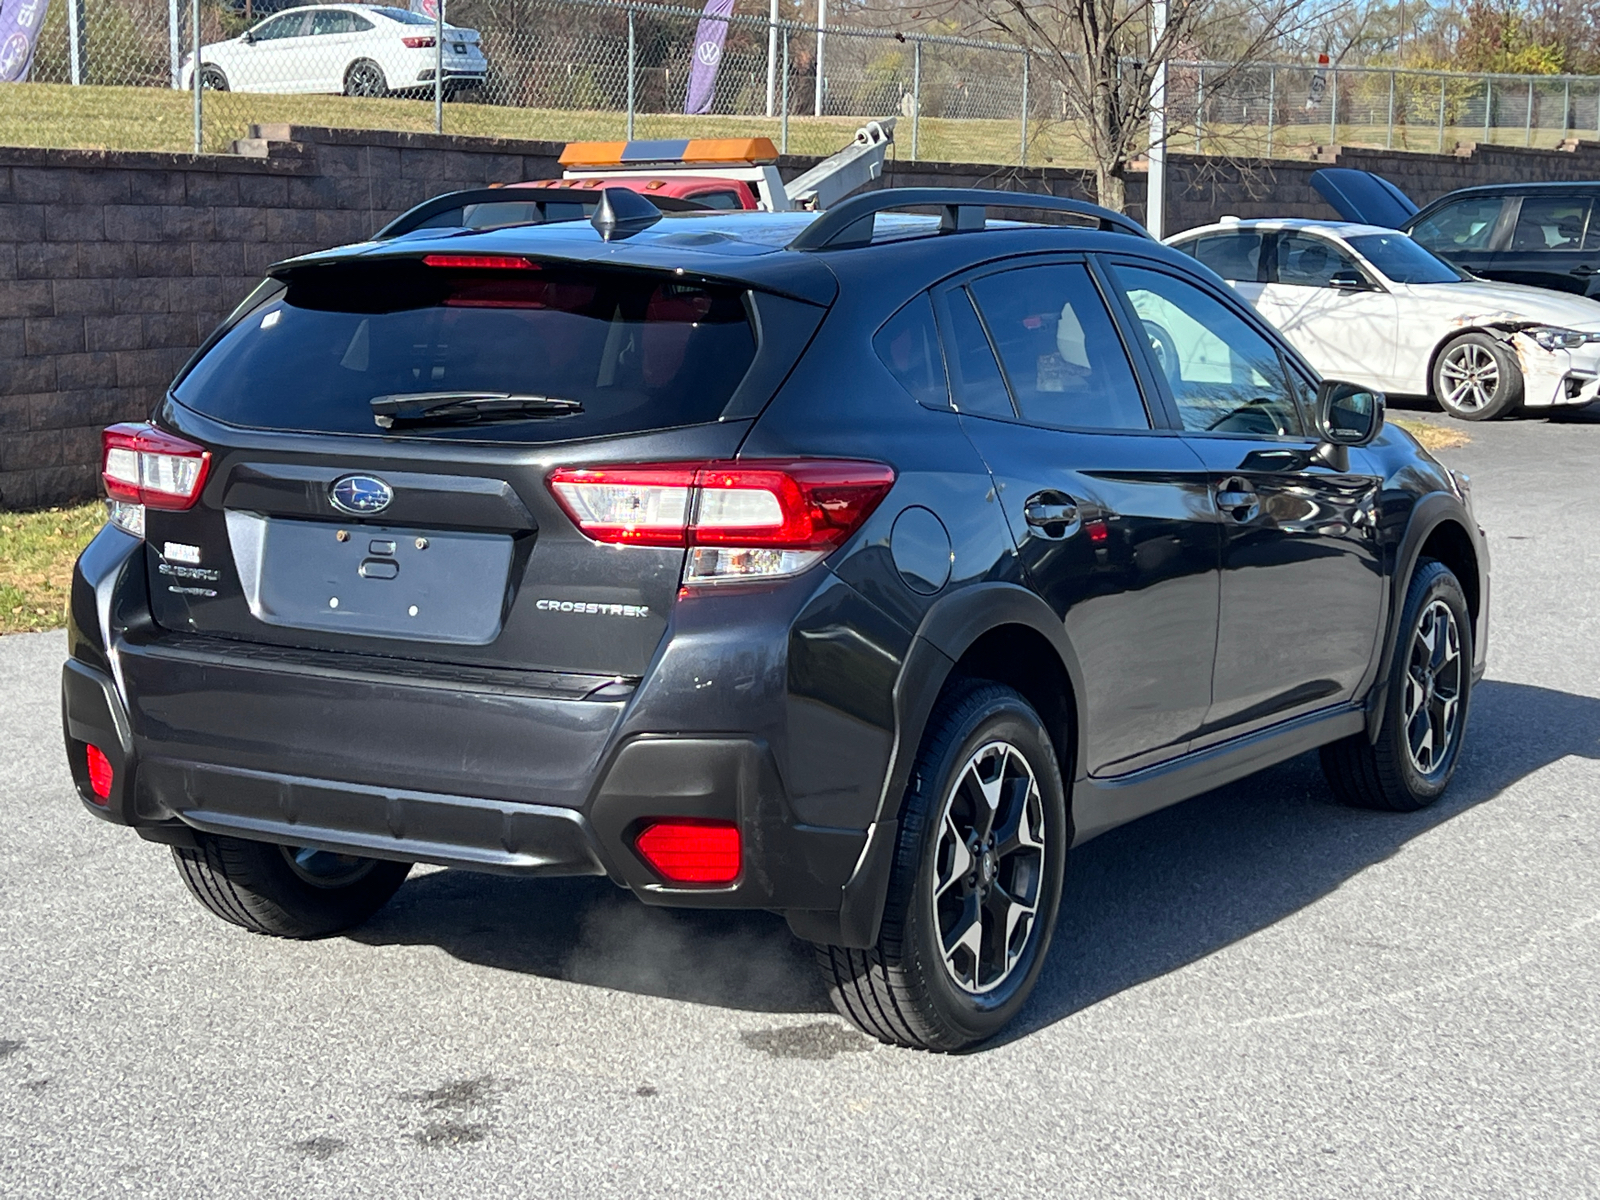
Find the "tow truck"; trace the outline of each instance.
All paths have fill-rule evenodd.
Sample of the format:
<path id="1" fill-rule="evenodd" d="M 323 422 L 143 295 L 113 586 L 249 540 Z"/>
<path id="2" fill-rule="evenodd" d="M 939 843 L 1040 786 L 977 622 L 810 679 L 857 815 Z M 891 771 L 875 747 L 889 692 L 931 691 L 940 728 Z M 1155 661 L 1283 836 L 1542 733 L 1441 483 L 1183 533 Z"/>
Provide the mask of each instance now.
<path id="1" fill-rule="evenodd" d="M 777 170 L 778 150 L 769 137 L 568 143 L 560 156 L 563 177 L 458 191 L 431 199 L 399 216 L 377 234 L 375 240 L 388 240 L 419 229 L 457 228 L 486 229 L 514 225 L 592 218 L 608 189 L 623 189 L 645 197 L 659 210 L 790 211 L 823 209 L 881 177 L 887 150 L 893 143 L 894 117 L 868 123 L 858 129 L 851 143 L 786 184 Z"/>

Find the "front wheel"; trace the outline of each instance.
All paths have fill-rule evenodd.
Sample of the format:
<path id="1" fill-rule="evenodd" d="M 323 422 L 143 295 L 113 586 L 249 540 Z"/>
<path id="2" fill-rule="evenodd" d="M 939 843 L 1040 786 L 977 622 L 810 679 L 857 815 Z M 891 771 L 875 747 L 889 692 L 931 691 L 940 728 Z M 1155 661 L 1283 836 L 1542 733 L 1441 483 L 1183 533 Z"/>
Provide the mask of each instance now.
<path id="1" fill-rule="evenodd" d="M 1509 414 L 1521 406 L 1524 393 L 1524 379 L 1516 357 L 1505 344 L 1483 333 L 1468 333 L 1450 342 L 1439 354 L 1433 369 L 1433 397 L 1449 415 L 1468 421 L 1492 420 Z"/>
<path id="2" fill-rule="evenodd" d="M 931 718 L 902 809 L 895 859 L 878 943 L 867 951 L 820 945 L 817 956 L 836 1009 L 865 1032 L 885 1042 L 920 1049 L 953 1051 L 993 1036 L 1017 1014 L 1037 980 L 1055 924 L 1070 833 L 1061 775 L 1049 736 L 1033 707 L 1012 688 L 969 680 L 947 694 Z"/>
<path id="3" fill-rule="evenodd" d="M 388 94 L 387 80 L 380 66 L 373 61 L 362 59 L 352 64 L 347 71 L 345 79 L 344 94 L 353 97 L 382 97 Z"/>
<path id="4" fill-rule="evenodd" d="M 1382 722 L 1375 742 L 1363 732 L 1321 748 L 1322 768 L 1336 796 L 1358 807 L 1411 812 L 1432 804 L 1445 790 L 1456 767 L 1464 735 L 1470 697 L 1473 654 L 1470 615 L 1459 581 L 1443 563 L 1430 560 L 1420 563 L 1408 590 L 1399 628 Z"/>
<path id="5" fill-rule="evenodd" d="M 338 854 L 321 850 L 196 833 L 197 847 L 173 847 L 173 855 L 178 871 L 194 897 L 214 915 L 253 932 L 289 938 L 313 938 L 331 935 L 366 921 L 392 897 L 408 874 L 412 864 Z"/>

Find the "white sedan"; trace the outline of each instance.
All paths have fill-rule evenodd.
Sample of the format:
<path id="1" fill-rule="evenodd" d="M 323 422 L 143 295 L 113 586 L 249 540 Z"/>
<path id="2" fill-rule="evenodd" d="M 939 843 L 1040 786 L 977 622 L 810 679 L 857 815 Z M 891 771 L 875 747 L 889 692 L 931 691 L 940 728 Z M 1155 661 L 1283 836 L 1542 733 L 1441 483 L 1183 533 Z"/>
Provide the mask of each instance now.
<path id="1" fill-rule="evenodd" d="M 1168 238 L 1168 243 L 1212 268 L 1286 336 L 1320 374 L 1401 395 L 1430 395 L 1450 414 L 1466 420 L 1492 420 L 1523 407 L 1582 406 L 1600 399 L 1600 301 L 1543 289 L 1485 281 L 1463 273 L 1395 230 L 1366 225 L 1302 220 L 1228 220 Z"/>
<path id="2" fill-rule="evenodd" d="M 252 27 L 238 38 L 201 46 L 201 85 L 208 90 L 271 93 L 330 93 L 374 97 L 400 92 L 432 91 L 439 58 L 434 20 L 402 8 L 354 4 L 309 6 L 283 10 Z M 482 86 L 487 66 L 476 31 L 444 26 L 443 79 L 447 93 Z M 192 55 L 185 59 L 180 82 L 184 90 L 192 86 Z"/>

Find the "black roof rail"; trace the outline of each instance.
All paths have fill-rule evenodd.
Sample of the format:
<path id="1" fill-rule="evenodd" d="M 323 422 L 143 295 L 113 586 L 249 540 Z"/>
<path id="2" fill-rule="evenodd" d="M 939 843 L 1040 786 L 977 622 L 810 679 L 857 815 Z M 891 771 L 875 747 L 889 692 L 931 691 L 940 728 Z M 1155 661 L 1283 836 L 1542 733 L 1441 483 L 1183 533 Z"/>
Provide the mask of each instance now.
<path id="1" fill-rule="evenodd" d="M 375 241 L 387 240 L 424 228 L 454 229 L 464 227 L 466 209 L 484 205 L 536 205 L 539 213 L 538 221 L 513 221 L 506 224 L 541 223 L 547 219 L 545 206 L 552 203 L 581 205 L 580 213 L 559 220 L 582 220 L 591 217 L 599 204 L 601 189 L 581 189 L 550 186 L 534 188 L 510 187 L 469 189 L 445 194 L 426 201 L 398 216 L 372 236 Z M 708 206 L 680 198 L 657 196 L 643 196 L 660 211 L 702 211 Z"/>
<path id="2" fill-rule="evenodd" d="M 809 251 L 865 246 L 871 243 L 876 213 L 914 207 L 943 207 L 939 233 L 982 230 L 986 223 L 985 208 L 1062 212 L 1094 221 L 1097 229 L 1148 238 L 1151 234 L 1131 218 L 1096 205 L 1063 197 L 986 189 L 909 187 L 880 189 L 851 196 L 824 212 L 787 245 L 790 250 Z"/>

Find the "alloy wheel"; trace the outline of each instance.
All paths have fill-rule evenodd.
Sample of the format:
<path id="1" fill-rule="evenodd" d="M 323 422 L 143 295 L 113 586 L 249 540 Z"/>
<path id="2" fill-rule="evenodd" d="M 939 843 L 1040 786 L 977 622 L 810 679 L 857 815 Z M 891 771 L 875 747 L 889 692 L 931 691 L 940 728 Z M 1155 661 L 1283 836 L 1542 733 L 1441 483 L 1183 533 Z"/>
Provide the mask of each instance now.
<path id="1" fill-rule="evenodd" d="M 375 864 L 375 860 L 363 857 L 337 854 L 315 848 L 280 845 L 279 849 L 294 874 L 304 882 L 319 888 L 343 887 L 355 883 L 369 873 Z"/>
<path id="2" fill-rule="evenodd" d="M 1034 771 L 1021 751 L 1005 741 L 985 743 L 969 757 L 944 801 L 935 856 L 932 904 L 943 964 L 950 979 L 964 992 L 981 996 L 1003 985 L 1024 962 L 1038 922 L 1045 856 L 1045 812 Z"/>
<path id="3" fill-rule="evenodd" d="M 1462 412 L 1475 412 L 1490 404 L 1501 387 L 1500 363 L 1487 347 L 1468 341 L 1448 351 L 1440 366 L 1440 375 L 1444 386 L 1441 398 L 1446 404 Z"/>
<path id="4" fill-rule="evenodd" d="M 386 93 L 386 82 L 381 71 L 376 65 L 369 63 L 359 63 L 350 70 L 347 91 L 349 95 L 360 97 L 380 97 Z"/>
<path id="5" fill-rule="evenodd" d="M 1447 762 L 1459 730 L 1462 671 L 1459 631 L 1454 614 L 1448 605 L 1436 599 L 1423 611 L 1415 629 L 1407 663 L 1403 711 L 1406 742 L 1411 765 L 1423 776 L 1431 775 Z"/>

